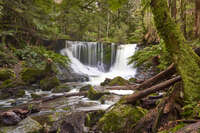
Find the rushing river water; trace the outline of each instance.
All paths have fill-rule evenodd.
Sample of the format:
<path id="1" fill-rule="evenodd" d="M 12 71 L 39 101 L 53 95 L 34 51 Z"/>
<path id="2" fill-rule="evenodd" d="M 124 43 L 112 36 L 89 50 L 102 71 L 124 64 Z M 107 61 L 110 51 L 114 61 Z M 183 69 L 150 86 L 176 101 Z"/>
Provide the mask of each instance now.
<path id="1" fill-rule="evenodd" d="M 108 44 L 104 45 L 100 43 L 90 42 L 75 42 L 67 41 L 66 48 L 62 50 L 61 49 L 61 54 L 65 55 L 69 57 L 71 61 L 71 66 L 75 72 L 82 74 L 88 75 L 90 80 L 88 83 L 94 85 L 98 85 L 106 79 L 104 78 L 113 78 L 117 76 L 120 76 L 127 79 L 131 77 L 134 77 L 136 73 L 136 69 L 135 69 L 130 65 L 128 65 L 128 57 L 129 57 L 135 53 L 136 49 L 136 44 L 128 44 L 122 45 Z"/>

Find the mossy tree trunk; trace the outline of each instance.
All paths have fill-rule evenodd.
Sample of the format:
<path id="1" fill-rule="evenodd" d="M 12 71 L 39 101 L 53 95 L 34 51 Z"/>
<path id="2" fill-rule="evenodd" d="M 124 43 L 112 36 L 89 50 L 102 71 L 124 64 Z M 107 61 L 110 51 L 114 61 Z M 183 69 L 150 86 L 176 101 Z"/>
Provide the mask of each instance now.
<path id="1" fill-rule="evenodd" d="M 197 54 L 194 53 L 191 47 L 184 43 L 185 39 L 180 29 L 176 24 L 174 20 L 170 17 L 170 13 L 167 5 L 167 1 L 165 0 L 151 0 L 151 7 L 154 17 L 155 23 L 160 35 L 164 40 L 168 51 L 171 55 L 172 60 L 175 64 L 176 68 L 178 72 L 181 76 L 183 80 L 184 84 L 184 90 L 186 98 L 190 100 L 200 100 L 200 59 Z"/>

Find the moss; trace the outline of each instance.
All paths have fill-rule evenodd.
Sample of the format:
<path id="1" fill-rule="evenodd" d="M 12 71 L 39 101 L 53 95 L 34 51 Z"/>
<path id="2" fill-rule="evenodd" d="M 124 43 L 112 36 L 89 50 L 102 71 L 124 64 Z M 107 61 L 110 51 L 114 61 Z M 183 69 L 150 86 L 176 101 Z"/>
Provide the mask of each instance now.
<path id="1" fill-rule="evenodd" d="M 18 89 L 18 90 L 15 95 L 15 97 L 23 97 L 25 95 L 25 91 L 22 89 Z"/>
<path id="2" fill-rule="evenodd" d="M 134 83 L 138 80 L 135 78 L 130 78 L 128 81 L 131 83 Z"/>
<path id="3" fill-rule="evenodd" d="M 41 89 L 45 91 L 49 91 L 53 88 L 57 86 L 59 86 L 60 82 L 56 76 L 52 76 L 54 77 L 47 77 L 44 79 L 40 81 L 40 85 Z"/>
<path id="4" fill-rule="evenodd" d="M 13 71 L 10 69 L 4 69 L 6 68 L 0 70 L 0 81 L 5 81 L 6 80 L 15 78 L 16 76 L 14 72 L 15 71 Z"/>
<path id="5" fill-rule="evenodd" d="M 43 97 L 34 93 L 32 93 L 31 96 L 33 99 L 37 99 Z"/>
<path id="6" fill-rule="evenodd" d="M 159 133 L 173 133 L 177 132 L 177 131 L 185 126 L 185 124 L 183 123 L 179 123 L 181 124 L 178 124 L 174 127 L 169 129 L 158 132 Z"/>
<path id="7" fill-rule="evenodd" d="M 105 111 L 100 110 L 98 111 L 87 113 L 85 122 L 85 126 L 90 127 L 94 126 L 103 115 L 104 115 Z"/>
<path id="8" fill-rule="evenodd" d="M 97 100 L 101 98 L 104 94 L 100 92 L 98 92 L 92 87 L 91 86 L 88 92 L 87 97 L 92 100 Z"/>
<path id="9" fill-rule="evenodd" d="M 42 70 L 31 68 L 24 68 L 24 69 L 21 73 L 21 77 L 24 82 L 28 84 L 34 83 L 39 80 L 43 78 L 45 75 L 44 71 Z"/>
<path id="10" fill-rule="evenodd" d="M 128 81 L 119 76 L 117 77 L 116 77 L 109 82 L 108 85 L 111 86 L 118 86 L 127 85 L 130 83 Z"/>
<path id="11" fill-rule="evenodd" d="M 25 85 L 21 82 L 14 79 L 15 80 L 9 79 L 7 80 L 6 80 L 0 85 L 0 89 L 13 88 L 18 87 L 16 86 L 21 86 Z"/>
<path id="12" fill-rule="evenodd" d="M 71 89 L 70 87 L 65 84 L 58 86 L 53 89 L 52 92 L 55 93 L 69 92 Z"/>
<path id="13" fill-rule="evenodd" d="M 130 105 L 126 105 L 118 103 L 117 103 L 112 110 L 111 110 L 104 115 L 99 121 L 98 125 L 102 132 L 107 133 L 113 132 L 118 133 L 125 132 L 129 129 L 126 128 L 132 128 L 138 120 L 144 116 L 147 112 L 148 111 L 140 107 L 136 106 L 135 107 Z M 126 127 L 127 126 L 129 127 Z"/>
<path id="14" fill-rule="evenodd" d="M 91 85 L 88 85 L 84 86 L 80 88 L 80 92 L 84 91 L 88 91 L 92 86 Z"/>

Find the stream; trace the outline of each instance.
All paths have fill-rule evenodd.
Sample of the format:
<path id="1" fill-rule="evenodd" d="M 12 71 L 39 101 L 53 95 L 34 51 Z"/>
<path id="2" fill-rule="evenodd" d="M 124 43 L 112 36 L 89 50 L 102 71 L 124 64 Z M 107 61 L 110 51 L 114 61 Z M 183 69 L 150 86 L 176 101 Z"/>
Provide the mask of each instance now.
<path id="1" fill-rule="evenodd" d="M 30 93 L 34 93 L 43 97 L 47 97 L 66 94 L 70 93 L 79 92 L 79 88 L 80 88 L 88 84 L 95 86 L 99 86 L 101 82 L 102 82 L 107 78 L 113 78 L 117 76 L 120 76 L 126 79 L 128 79 L 135 76 L 136 70 L 131 65 L 127 65 L 129 56 L 133 55 L 137 48 L 136 44 L 132 44 L 118 45 L 112 44 L 104 45 L 100 43 L 92 42 L 80 42 L 66 41 L 66 47 L 59 52 L 63 55 L 68 56 L 71 61 L 71 68 L 77 73 L 89 76 L 89 82 L 69 82 L 65 84 L 72 88 L 70 92 L 60 93 L 53 93 L 50 91 L 43 91 L 39 90 L 39 89 L 35 91 L 31 90 L 26 91 L 26 95 L 22 98 L 14 99 L 0 100 L 0 108 L 9 108 L 18 105 L 29 103 L 33 100 Z M 47 105 L 50 106 L 42 111 L 44 112 L 59 111 L 64 111 L 68 107 L 75 111 L 105 110 L 106 109 L 115 103 L 120 99 L 120 96 L 125 95 L 131 94 L 134 92 L 131 90 L 98 90 L 101 91 L 108 91 L 114 95 L 107 99 L 103 105 L 98 101 L 92 101 L 87 98 L 82 96 L 78 96 L 55 100 L 54 104 Z M 68 102 L 62 102 L 66 100 Z"/>

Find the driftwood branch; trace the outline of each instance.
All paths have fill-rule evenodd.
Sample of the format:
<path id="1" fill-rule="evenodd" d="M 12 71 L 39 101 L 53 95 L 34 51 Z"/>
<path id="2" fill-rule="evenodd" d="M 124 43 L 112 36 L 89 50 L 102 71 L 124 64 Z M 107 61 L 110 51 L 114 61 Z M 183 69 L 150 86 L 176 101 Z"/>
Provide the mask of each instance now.
<path id="1" fill-rule="evenodd" d="M 168 87 L 181 80 L 181 77 L 179 76 L 176 77 L 171 79 L 163 82 L 154 86 L 152 86 L 152 87 L 138 92 L 128 96 L 125 98 L 127 104 L 128 103 L 132 103 L 136 102 L 136 100 L 143 98 L 149 95 L 150 94 L 163 89 Z"/>

